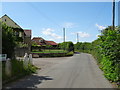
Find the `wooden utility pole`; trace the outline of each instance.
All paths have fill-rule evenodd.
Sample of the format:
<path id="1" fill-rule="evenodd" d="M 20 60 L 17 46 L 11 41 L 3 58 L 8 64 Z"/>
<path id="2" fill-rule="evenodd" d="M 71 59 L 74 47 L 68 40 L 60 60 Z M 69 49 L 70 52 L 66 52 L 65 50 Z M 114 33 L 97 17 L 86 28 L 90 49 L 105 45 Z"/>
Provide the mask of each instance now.
<path id="1" fill-rule="evenodd" d="M 115 0 L 113 0 L 113 11 L 112 9 L 113 16 L 112 14 L 113 18 L 112 16 L 112 22 L 113 30 L 115 30 Z"/>
<path id="2" fill-rule="evenodd" d="M 65 49 L 65 28 L 63 28 L 63 37 L 64 47 L 64 51 Z"/>
<path id="3" fill-rule="evenodd" d="M 79 33 L 77 33 L 77 42 L 79 42 Z"/>

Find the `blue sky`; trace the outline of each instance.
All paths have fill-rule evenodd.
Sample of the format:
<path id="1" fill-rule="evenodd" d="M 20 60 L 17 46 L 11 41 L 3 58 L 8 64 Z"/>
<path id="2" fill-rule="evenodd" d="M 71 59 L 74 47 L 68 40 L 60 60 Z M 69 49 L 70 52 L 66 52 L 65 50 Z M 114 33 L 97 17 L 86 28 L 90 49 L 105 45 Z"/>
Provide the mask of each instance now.
<path id="1" fill-rule="evenodd" d="M 2 15 L 6 14 L 11 18 L 19 25 L 24 29 L 31 29 L 32 31 L 32 37 L 42 37 L 47 40 L 52 40 L 57 42 L 58 43 L 63 41 L 63 27 L 67 28 L 66 29 L 66 41 L 71 41 L 75 43 L 76 43 L 76 33 L 79 33 L 79 41 L 82 42 L 90 42 L 98 38 L 97 37 L 97 36 L 100 32 L 100 30 L 108 26 L 112 25 L 112 2 L 15 2 L 6 2 L 2 3 L 2 12 L 1 16 L 4 16 Z M 118 11 L 117 12 L 118 7 L 117 9 L 116 7 L 116 16 Z M 117 21 L 117 16 L 116 19 L 116 26 L 118 22 Z M 117 3 L 116 6 L 117 7 Z"/>

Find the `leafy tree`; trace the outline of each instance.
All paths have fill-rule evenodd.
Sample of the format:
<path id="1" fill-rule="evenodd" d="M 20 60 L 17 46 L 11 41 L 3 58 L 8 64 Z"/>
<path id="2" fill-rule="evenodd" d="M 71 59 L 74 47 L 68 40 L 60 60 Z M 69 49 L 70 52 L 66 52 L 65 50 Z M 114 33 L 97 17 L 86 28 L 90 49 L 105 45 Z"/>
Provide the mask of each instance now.
<path id="1" fill-rule="evenodd" d="M 59 45 L 58 46 L 62 49 L 64 49 L 68 51 L 68 52 L 73 51 L 74 51 L 74 44 L 71 42 L 62 42 L 64 43 L 59 43 Z"/>
<path id="2" fill-rule="evenodd" d="M 7 54 L 8 59 L 9 58 L 13 58 L 14 56 L 14 49 L 16 45 L 14 33 L 12 28 L 7 26 L 5 23 L 2 23 L 2 52 L 3 54 Z"/>
<path id="3" fill-rule="evenodd" d="M 66 50 L 70 52 L 73 51 L 74 51 L 74 44 L 71 42 L 67 42 L 67 45 Z"/>

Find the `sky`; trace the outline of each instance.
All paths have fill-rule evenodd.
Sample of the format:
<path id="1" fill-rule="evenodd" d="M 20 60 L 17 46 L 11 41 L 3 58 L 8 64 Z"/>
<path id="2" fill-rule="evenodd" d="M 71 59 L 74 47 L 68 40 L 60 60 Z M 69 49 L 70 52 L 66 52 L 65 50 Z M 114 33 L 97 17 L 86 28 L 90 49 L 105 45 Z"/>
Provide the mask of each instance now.
<path id="1" fill-rule="evenodd" d="M 66 34 L 66 41 L 71 41 L 74 43 L 78 42 L 77 41 L 76 39 L 77 37 L 77 33 L 79 33 L 79 42 L 91 42 L 97 39 L 98 38 L 97 35 L 99 35 L 101 30 L 107 27 L 108 26 L 112 25 L 112 2 L 2 2 L 2 12 L 0 15 L 0 17 L 6 14 L 14 21 L 20 26 L 24 29 L 31 29 L 32 31 L 32 38 L 35 37 L 41 37 L 45 39 L 46 40 L 50 40 L 54 41 L 58 43 L 63 42 L 63 28 L 65 28 Z M 116 1 L 116 26 L 118 23 L 118 6 Z"/>

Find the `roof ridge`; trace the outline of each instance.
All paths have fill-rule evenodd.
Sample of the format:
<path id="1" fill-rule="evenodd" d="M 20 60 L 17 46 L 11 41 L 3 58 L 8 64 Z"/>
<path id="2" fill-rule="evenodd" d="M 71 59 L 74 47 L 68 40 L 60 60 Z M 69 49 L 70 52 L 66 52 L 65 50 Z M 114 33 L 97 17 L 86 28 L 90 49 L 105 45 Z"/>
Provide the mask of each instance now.
<path id="1" fill-rule="evenodd" d="M 22 29 L 21 26 L 20 26 L 13 20 L 6 14 L 2 16 L 1 19 L 5 16 L 6 16 L 18 26 Z"/>

